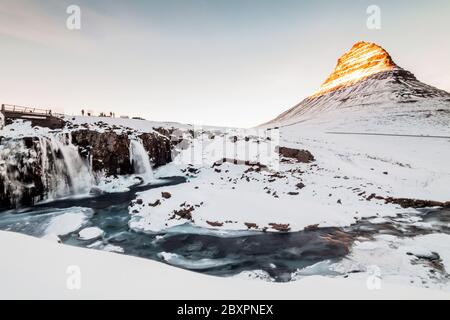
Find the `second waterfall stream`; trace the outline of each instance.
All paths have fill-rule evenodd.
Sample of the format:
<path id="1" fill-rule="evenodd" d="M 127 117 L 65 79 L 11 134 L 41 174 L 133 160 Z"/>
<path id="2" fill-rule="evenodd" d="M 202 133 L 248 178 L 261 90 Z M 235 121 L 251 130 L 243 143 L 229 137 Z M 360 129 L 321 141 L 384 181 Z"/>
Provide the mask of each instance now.
<path id="1" fill-rule="evenodd" d="M 136 139 L 130 139 L 130 158 L 134 171 L 134 173 L 140 175 L 143 179 L 145 183 L 148 183 L 154 179 L 151 162 L 148 153 L 145 149 L 141 141 Z"/>

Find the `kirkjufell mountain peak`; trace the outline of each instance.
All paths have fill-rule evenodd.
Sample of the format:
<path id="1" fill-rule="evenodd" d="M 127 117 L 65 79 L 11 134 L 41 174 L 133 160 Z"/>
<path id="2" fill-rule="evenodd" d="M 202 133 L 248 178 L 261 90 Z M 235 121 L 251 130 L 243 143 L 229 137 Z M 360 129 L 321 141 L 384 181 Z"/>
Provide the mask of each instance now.
<path id="1" fill-rule="evenodd" d="M 314 94 L 311 97 L 319 96 L 331 91 L 344 87 L 352 85 L 366 78 L 371 75 L 384 71 L 388 71 L 399 68 L 393 61 L 388 52 L 380 46 L 374 43 L 364 42 L 358 42 L 346 53 L 340 57 L 334 70 L 322 85 L 319 90 Z"/>
<path id="2" fill-rule="evenodd" d="M 444 91 L 421 82 L 410 72 L 397 65 L 387 51 L 378 44 L 362 41 L 354 44 L 351 49 L 339 58 L 336 67 L 317 91 L 298 104 L 262 126 L 270 126 L 287 125 L 304 121 L 317 117 L 326 112 L 338 109 L 346 109 L 355 107 L 372 107 L 376 106 L 380 108 L 387 107 L 391 108 L 411 106 L 434 109 L 438 106 L 440 110 L 450 110 L 450 94 Z M 393 110 L 387 110 L 387 115 Z"/>

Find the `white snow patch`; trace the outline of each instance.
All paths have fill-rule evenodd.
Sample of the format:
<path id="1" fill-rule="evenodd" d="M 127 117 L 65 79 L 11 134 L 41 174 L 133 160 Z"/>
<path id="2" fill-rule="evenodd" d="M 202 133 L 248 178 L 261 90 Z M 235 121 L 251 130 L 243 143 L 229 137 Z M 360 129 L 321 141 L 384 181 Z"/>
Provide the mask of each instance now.
<path id="1" fill-rule="evenodd" d="M 274 280 L 266 271 L 262 270 L 254 270 L 252 271 L 244 271 L 232 277 L 232 278 L 246 280 L 257 280 L 267 282 L 273 282 Z"/>
<path id="2" fill-rule="evenodd" d="M 53 234 L 59 236 L 66 235 L 70 233 L 74 232 L 78 230 L 88 223 L 88 219 L 93 215 L 93 210 L 85 208 L 71 208 L 70 211 L 54 217 L 51 219 L 48 225 L 45 230 L 45 234 Z"/>
<path id="3" fill-rule="evenodd" d="M 0 244 L 0 299 L 185 299 L 187 295 L 192 299 L 258 299 L 400 299 L 450 299 L 450 293 L 383 282 L 381 290 L 369 290 L 366 284 L 366 279 L 349 279 L 329 278 L 318 276 L 306 277 L 296 282 L 284 283 L 273 283 L 261 281 L 245 281 L 240 279 L 213 277 L 171 267 L 154 261 L 111 253 L 62 245 L 19 234 L 0 231 Z M 67 290 L 67 267 L 73 265 L 79 266 L 83 278 L 81 290 Z"/>
<path id="4" fill-rule="evenodd" d="M 101 229 L 97 227 L 91 227 L 83 229 L 79 232 L 79 238 L 82 240 L 91 240 L 99 238 L 103 236 L 104 235 L 104 231 Z"/>
<path id="5" fill-rule="evenodd" d="M 192 270 L 199 270 L 206 269 L 214 267 L 223 266 L 231 264 L 236 261 L 230 259 L 209 259 L 207 258 L 191 260 L 175 253 L 162 252 L 158 254 L 159 257 L 168 263 L 175 266 L 181 267 Z"/>
<path id="6" fill-rule="evenodd" d="M 53 242 L 58 243 L 62 243 L 61 239 L 56 235 L 54 234 L 47 234 L 40 238 L 42 239 Z"/>
<path id="7" fill-rule="evenodd" d="M 124 249 L 122 247 L 115 245 L 104 243 L 103 241 L 99 240 L 87 246 L 87 248 L 105 251 L 108 252 L 120 253 L 124 253 Z"/>

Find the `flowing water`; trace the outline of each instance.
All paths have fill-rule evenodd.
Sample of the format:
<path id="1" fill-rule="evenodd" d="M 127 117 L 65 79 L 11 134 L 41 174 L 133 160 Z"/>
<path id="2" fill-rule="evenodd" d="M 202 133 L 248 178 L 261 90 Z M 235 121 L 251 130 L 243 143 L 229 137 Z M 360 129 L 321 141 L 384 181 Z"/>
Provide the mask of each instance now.
<path id="1" fill-rule="evenodd" d="M 45 186 L 49 192 L 49 199 L 51 200 L 70 195 L 77 194 L 83 194 L 88 193 L 90 189 L 95 183 L 95 179 L 86 160 L 81 158 L 78 152 L 78 148 L 72 144 L 69 137 L 62 134 L 59 138 L 51 136 L 45 137 L 40 137 L 39 141 L 41 153 L 40 153 L 44 175 Z"/>
<path id="2" fill-rule="evenodd" d="M 139 174 L 143 178 L 144 182 L 149 182 L 153 179 L 153 175 L 152 166 L 149 157 L 148 153 L 145 149 L 141 141 L 133 139 L 130 142 L 130 157 L 133 167 L 135 174 Z"/>
<path id="3" fill-rule="evenodd" d="M 62 134 L 56 135 L 40 136 L 33 138 L 28 146 L 24 139 L 12 139 L 3 141 L 0 145 L 0 174 L 4 183 L 5 193 L 10 195 L 10 199 L 12 203 L 18 204 L 22 196 L 27 193 L 27 189 L 35 186 L 36 181 L 27 181 L 31 175 L 39 175 L 42 186 L 45 191 L 45 198 L 51 200 L 72 195 L 76 195 L 87 194 L 92 186 L 95 184 L 95 178 L 91 171 L 89 161 L 81 157 L 78 152 L 78 148 L 72 144 L 68 135 Z"/>
<path id="4" fill-rule="evenodd" d="M 25 210 L 0 213 L 0 229 L 24 233 L 38 237 L 43 237 L 53 218 L 67 214 L 80 213 L 80 208 L 84 208 L 81 212 L 86 218 L 83 225 L 60 237 L 64 244 L 118 252 L 129 255 L 151 259 L 194 271 L 220 276 L 236 275 L 244 271 L 263 270 L 276 281 L 290 281 L 293 273 L 300 269 L 311 266 L 323 261 L 338 262 L 348 254 L 354 240 L 360 237 L 368 238 L 381 233 L 407 237 L 434 232 L 449 233 L 448 224 L 450 217 L 450 210 L 431 210 L 423 212 L 423 222 L 437 222 L 438 230 L 423 229 L 413 227 L 400 216 L 387 219 L 385 223 L 372 223 L 367 219 L 347 228 L 322 228 L 314 230 L 288 233 L 270 233 L 239 231 L 226 232 L 199 228 L 188 224 L 176 227 L 160 233 L 145 233 L 132 231 L 128 225 L 129 220 L 128 205 L 138 191 L 169 185 L 179 184 L 186 180 L 182 177 L 173 177 L 159 180 L 153 184 L 136 187 L 127 192 L 112 194 L 104 194 L 99 196 L 80 199 L 67 199 L 41 204 Z M 104 235 L 99 239 L 81 240 L 78 234 L 79 230 L 87 227 L 97 227 L 104 231 Z M 315 270 L 313 274 L 334 274 L 327 270 Z"/>

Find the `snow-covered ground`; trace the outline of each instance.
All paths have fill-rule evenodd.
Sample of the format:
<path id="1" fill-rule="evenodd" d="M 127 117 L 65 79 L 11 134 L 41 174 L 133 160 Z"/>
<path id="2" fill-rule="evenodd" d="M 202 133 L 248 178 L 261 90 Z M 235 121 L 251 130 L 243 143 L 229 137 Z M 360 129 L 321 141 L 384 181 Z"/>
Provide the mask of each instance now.
<path id="1" fill-rule="evenodd" d="M 378 272 L 380 277 L 386 282 L 417 286 L 444 290 L 450 293 L 450 279 L 447 272 L 450 268 L 450 235 L 446 234 L 429 234 L 412 238 L 402 238 L 389 235 L 380 235 L 376 236 L 374 241 L 361 242 L 357 242 L 354 246 L 350 255 L 341 262 L 331 266 L 331 269 L 349 272 L 349 279 L 364 279 L 369 271 L 373 273 Z"/>
<path id="2" fill-rule="evenodd" d="M 110 253 L 72 247 L 9 232 L 0 232 L 0 299 L 180 299 L 346 299 L 450 299 L 450 294 L 443 292 L 387 283 L 370 278 L 358 279 L 327 278 L 319 276 L 307 277 L 295 282 L 281 284 L 255 280 L 256 276 L 243 275 L 235 278 L 220 278 L 202 275 L 172 267 L 153 261 Z"/>
<path id="3" fill-rule="evenodd" d="M 376 121 L 372 126 L 353 127 L 352 117 L 360 118 L 356 113 L 348 112 L 346 118 L 327 115 L 312 123 L 306 122 L 269 131 L 271 139 L 267 139 L 268 131 L 254 131 L 236 130 L 219 134 L 199 128 L 193 138 L 186 138 L 185 144 L 173 163 L 159 169 L 155 176 L 174 175 L 188 175 L 188 183 L 161 189 L 154 189 L 138 194 L 136 203 L 129 209 L 133 217 L 130 227 L 143 231 L 158 231 L 188 222 L 203 227 L 233 230 L 255 229 L 273 231 L 275 226 L 283 225 L 291 231 L 296 231 L 312 225 L 327 226 L 347 226 L 363 218 L 388 216 L 417 211 L 376 199 L 366 200 L 372 194 L 383 197 L 408 198 L 445 202 L 450 200 L 450 168 L 447 163 L 450 158 L 450 139 L 407 136 L 421 134 L 429 126 L 418 118 L 407 126 L 398 125 L 392 133 L 388 125 L 382 133 Z M 316 160 L 310 163 L 299 163 L 293 160 L 279 158 L 275 146 L 280 146 L 310 151 Z M 435 125 L 432 133 L 446 135 L 447 126 Z M 360 134 L 377 132 L 394 136 Z M 266 155 L 256 161 L 255 153 Z M 337 128 L 342 132 L 358 134 L 336 134 Z M 169 193 L 171 197 L 163 197 L 162 191 Z M 251 165 L 257 162 L 268 167 Z"/>
<path id="4" fill-rule="evenodd" d="M 129 210 L 131 216 L 130 227 L 136 231 L 159 232 L 186 224 L 222 232 L 242 230 L 278 232 L 302 230 L 307 227 L 348 226 L 364 218 L 378 221 L 401 214 L 414 216 L 421 212 L 411 208 L 406 209 L 369 196 L 412 198 L 445 202 L 450 200 L 450 138 L 419 136 L 424 135 L 448 136 L 448 123 L 440 112 L 438 117 L 397 117 L 389 121 L 374 109 L 372 121 L 363 121 L 357 108 L 343 115 L 331 112 L 314 120 L 270 130 L 203 127 L 123 119 L 77 117 L 73 122 L 77 124 L 89 123 L 89 129 L 101 130 L 97 121 L 144 131 L 157 127 L 173 128 L 181 140 L 176 142 L 173 162 L 154 171 L 154 178 L 182 175 L 189 179 L 183 184 L 161 187 L 138 193 Z M 7 233 L 1 233 L 3 254 L 0 277 L 5 277 L 5 288 L 22 297 L 96 298 L 185 298 L 188 293 L 190 298 L 411 298 L 449 297 L 444 292 L 424 291 L 416 287 L 428 287 L 448 292 L 449 248 L 446 234 L 421 235 L 406 239 L 381 235 L 372 239 L 359 239 L 347 257 L 339 263 L 322 263 L 297 272 L 293 278 L 299 281 L 287 284 L 265 283 L 271 278 L 261 270 L 246 271 L 233 279 L 220 279 L 183 271 L 155 262 L 94 251 L 71 248 Z M 79 230 L 81 239 L 101 237 L 101 230 L 83 230 L 85 222 L 80 214 L 73 213 L 55 217 L 40 235 L 56 242 L 56 236 Z M 97 188 L 107 192 L 122 192 L 135 182 L 134 177 L 118 177 L 101 179 Z M 82 291 L 66 290 L 67 265 L 80 265 L 84 276 Z M 277 150 L 279 146 L 310 151 L 315 160 L 307 163 L 280 157 Z M 44 128 L 36 130 L 19 123 L 11 135 L 49 134 Z M 160 257 L 170 264 L 184 266 L 187 262 L 170 252 L 161 252 Z M 90 247 L 104 251 L 123 252 L 122 248 L 96 240 Z M 311 274 L 330 274 L 334 272 L 345 275 L 349 278 L 304 277 Z M 377 285 L 379 271 L 382 290 L 368 290 L 367 279 L 376 279 L 370 286 Z M 54 258 L 32 264 L 38 254 Z M 186 292 L 186 283 L 195 283 L 198 290 Z M 46 282 L 52 289 L 47 293 L 40 291 Z M 110 272 L 100 275 L 95 271 L 108 268 Z M 195 263 L 206 265 L 212 262 L 205 259 Z M 113 274 L 116 283 L 109 283 Z M 33 254 L 23 249 L 33 248 Z M 438 253 L 439 259 L 434 259 L 433 253 Z M 241 288 L 237 297 L 235 287 Z M 380 134 L 384 135 L 365 135 L 360 133 Z M 246 283 L 241 279 L 254 279 Z"/>

